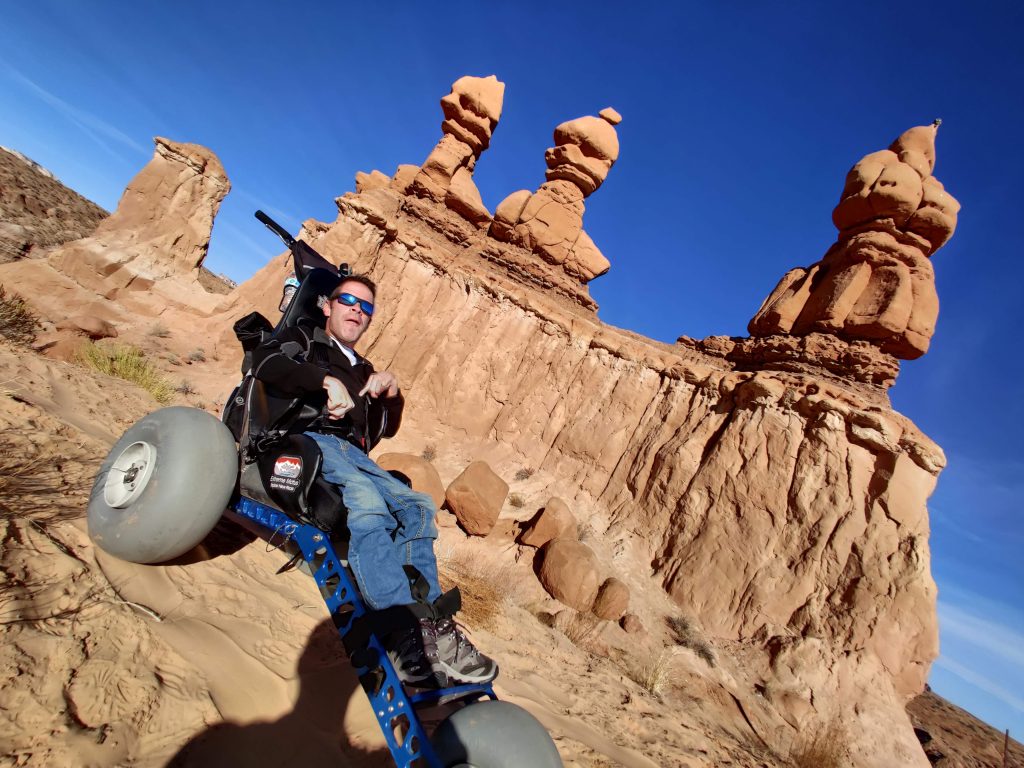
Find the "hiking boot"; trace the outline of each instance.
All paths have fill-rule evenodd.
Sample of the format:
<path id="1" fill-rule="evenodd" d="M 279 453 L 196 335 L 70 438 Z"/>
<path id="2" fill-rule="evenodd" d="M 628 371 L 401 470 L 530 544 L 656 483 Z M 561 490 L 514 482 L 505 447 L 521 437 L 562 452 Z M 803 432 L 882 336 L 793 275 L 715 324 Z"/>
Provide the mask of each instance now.
<path id="1" fill-rule="evenodd" d="M 439 683 L 444 687 L 461 684 L 480 684 L 492 681 L 498 675 L 498 666 L 494 661 L 479 652 L 466 637 L 453 619 L 449 617 L 435 620 L 422 619 L 424 650 Z"/>
<path id="2" fill-rule="evenodd" d="M 423 640 L 427 632 L 420 627 L 429 620 L 423 619 L 415 626 L 395 633 L 389 637 L 386 643 L 387 654 L 401 682 L 412 686 L 435 688 L 440 687 L 435 677 L 431 662 L 424 653 Z"/>

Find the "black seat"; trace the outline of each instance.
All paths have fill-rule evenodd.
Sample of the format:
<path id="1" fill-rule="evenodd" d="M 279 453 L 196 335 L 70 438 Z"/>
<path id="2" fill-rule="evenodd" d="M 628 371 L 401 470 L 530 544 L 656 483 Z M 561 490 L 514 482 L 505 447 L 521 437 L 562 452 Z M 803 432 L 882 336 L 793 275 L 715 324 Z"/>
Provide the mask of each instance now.
<path id="1" fill-rule="evenodd" d="M 239 427 L 236 436 L 243 457 L 238 489 L 242 495 L 277 509 L 297 520 L 312 523 L 326 530 L 340 528 L 344 518 L 342 498 L 335 488 L 320 477 L 322 457 L 316 442 L 302 433 L 302 429 L 318 416 L 320 409 L 306 400 L 286 395 L 263 383 L 247 372 L 233 396 L 241 412 L 233 416 Z M 319 267 L 307 271 L 276 327 L 262 338 L 263 343 L 273 339 L 285 329 L 298 328 L 311 340 L 314 329 L 324 327 L 326 319 L 321 308 L 342 277 L 337 273 Z M 286 344 L 283 352 L 291 353 Z"/>

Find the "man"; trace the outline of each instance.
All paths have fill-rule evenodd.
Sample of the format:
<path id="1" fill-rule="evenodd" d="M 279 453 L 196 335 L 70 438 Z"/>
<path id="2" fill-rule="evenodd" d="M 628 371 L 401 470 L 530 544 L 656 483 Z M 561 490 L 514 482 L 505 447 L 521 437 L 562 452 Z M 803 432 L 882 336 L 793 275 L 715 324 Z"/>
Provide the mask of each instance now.
<path id="1" fill-rule="evenodd" d="M 406 683 L 424 686 L 488 682 L 497 675 L 497 665 L 474 648 L 453 620 L 439 609 L 440 589 L 433 547 L 437 534 L 434 503 L 428 495 L 413 491 L 378 466 L 367 454 L 382 437 L 392 437 L 399 428 L 404 402 L 396 377 L 388 371 L 374 371 L 372 365 L 353 350 L 373 319 L 376 285 L 363 275 L 346 276 L 323 307 L 327 328 L 314 330 L 311 341 L 301 329 L 289 329 L 254 351 L 253 370 L 255 377 L 285 394 L 324 403 L 326 417 L 315 421 L 306 434 L 317 442 L 323 455 L 322 477 L 339 488 L 348 512 L 347 524 L 350 534 L 348 559 L 367 605 L 376 612 L 404 606 L 418 619 L 406 629 L 390 633 L 385 642 L 400 677 Z M 302 360 L 286 353 L 287 342 L 296 342 L 306 350 Z"/>

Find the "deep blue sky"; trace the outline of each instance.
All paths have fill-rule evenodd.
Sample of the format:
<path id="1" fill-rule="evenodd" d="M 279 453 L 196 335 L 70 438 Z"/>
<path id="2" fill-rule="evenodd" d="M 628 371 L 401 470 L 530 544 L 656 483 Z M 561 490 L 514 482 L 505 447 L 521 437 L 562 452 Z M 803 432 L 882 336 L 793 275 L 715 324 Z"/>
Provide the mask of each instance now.
<path id="1" fill-rule="evenodd" d="M 973 11 L 961 3 L 629 3 L 617 8 L 599 3 L 393 4 L 290 3 L 83 3 L 37 0 L 6 4 L 0 34 L 0 142 L 35 159 L 76 190 L 111 210 L 127 182 L 150 159 L 153 135 L 204 144 L 220 155 L 234 186 L 217 219 L 208 267 L 242 281 L 281 248 L 250 216 L 261 206 L 294 232 L 304 218 L 335 219 L 334 197 L 352 189 L 354 172 L 422 162 L 440 135 L 439 100 L 458 76 L 495 74 L 507 84 L 501 122 L 475 176 L 490 209 L 510 192 L 539 185 L 554 125 L 611 105 L 622 113 L 620 161 L 587 205 L 585 227 L 614 266 L 590 286 L 604 321 L 671 343 L 677 336 L 742 335 L 751 316 L 785 270 L 817 261 L 836 236 L 829 217 L 849 167 L 865 153 L 883 148 L 906 128 L 941 117 L 936 175 L 964 205 L 956 235 L 934 258 L 942 308 L 931 352 L 905 365 L 892 395 L 895 405 L 944 448 L 950 462 L 931 501 L 933 570 L 940 587 L 942 654 L 930 677 L 936 690 L 997 726 L 1024 735 L 1024 538 L 1020 512 L 1024 480 L 1022 360 L 1016 346 L 1024 272 L 1019 238 L 1024 160 L 1019 137 L 1024 120 L 1024 12 L 1018 3 L 988 3 Z"/>

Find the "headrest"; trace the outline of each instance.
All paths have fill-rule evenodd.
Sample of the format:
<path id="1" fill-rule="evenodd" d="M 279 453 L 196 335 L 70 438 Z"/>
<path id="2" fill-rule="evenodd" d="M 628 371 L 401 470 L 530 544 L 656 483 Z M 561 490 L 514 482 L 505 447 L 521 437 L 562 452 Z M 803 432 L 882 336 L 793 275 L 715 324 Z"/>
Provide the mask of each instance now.
<path id="1" fill-rule="evenodd" d="M 326 323 L 322 308 L 333 290 L 343 280 L 336 271 L 319 268 L 313 268 L 306 273 L 274 331 L 275 334 L 284 328 L 294 327 L 298 325 L 324 327 Z"/>

